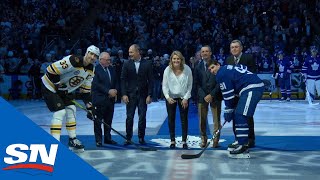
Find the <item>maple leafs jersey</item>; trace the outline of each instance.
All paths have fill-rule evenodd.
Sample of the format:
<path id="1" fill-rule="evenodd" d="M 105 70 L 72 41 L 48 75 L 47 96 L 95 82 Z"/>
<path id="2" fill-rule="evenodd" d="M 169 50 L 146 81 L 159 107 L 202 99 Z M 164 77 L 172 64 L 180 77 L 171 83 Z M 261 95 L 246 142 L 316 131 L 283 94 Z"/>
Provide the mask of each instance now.
<path id="1" fill-rule="evenodd" d="M 247 90 L 254 88 L 260 88 L 264 86 L 264 85 L 261 79 L 255 74 L 247 70 L 247 66 L 246 66 L 240 64 L 236 65 L 232 65 L 222 66 L 216 75 L 216 79 L 220 86 L 225 103 L 226 107 L 230 109 L 234 109 L 236 105 L 235 96 L 241 95 L 241 93 Z"/>
<path id="2" fill-rule="evenodd" d="M 55 88 L 55 84 L 58 84 L 66 86 L 62 90 L 67 90 L 69 94 L 79 88 L 81 93 L 89 93 L 91 89 L 91 84 L 94 74 L 94 66 L 91 64 L 85 67 L 83 64 L 83 58 L 72 55 L 69 55 L 60 60 L 55 62 L 48 66 L 46 70 L 46 74 L 42 77 L 42 81 L 46 88 L 52 92 L 56 92 Z"/>
<path id="3" fill-rule="evenodd" d="M 280 78 L 282 78 L 286 79 L 290 78 L 290 74 L 291 74 L 294 67 L 292 61 L 291 62 L 288 58 L 284 58 L 282 59 L 278 59 L 276 62 L 276 66 L 277 72 Z"/>
<path id="4" fill-rule="evenodd" d="M 320 79 L 320 66 L 319 68 L 320 62 L 320 57 L 316 56 L 316 57 L 309 56 L 305 61 L 302 67 L 302 73 L 303 73 L 307 75 L 307 79 L 311 79 L 318 80 Z"/>

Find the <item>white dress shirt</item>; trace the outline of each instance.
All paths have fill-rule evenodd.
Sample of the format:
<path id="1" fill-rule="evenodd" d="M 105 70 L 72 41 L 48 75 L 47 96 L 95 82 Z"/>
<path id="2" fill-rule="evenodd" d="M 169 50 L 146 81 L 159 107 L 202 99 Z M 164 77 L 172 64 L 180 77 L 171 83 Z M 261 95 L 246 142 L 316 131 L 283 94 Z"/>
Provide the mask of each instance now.
<path id="1" fill-rule="evenodd" d="M 188 100 L 191 96 L 192 85 L 193 81 L 192 72 L 189 66 L 185 65 L 184 64 L 184 69 L 182 73 L 180 75 L 176 76 L 171 68 L 168 65 L 166 68 L 163 75 L 162 90 L 166 99 L 171 98 L 179 98 Z"/>
<path id="2" fill-rule="evenodd" d="M 134 60 L 135 68 L 136 68 L 136 72 L 138 75 L 140 64 L 141 58 L 138 60 Z"/>

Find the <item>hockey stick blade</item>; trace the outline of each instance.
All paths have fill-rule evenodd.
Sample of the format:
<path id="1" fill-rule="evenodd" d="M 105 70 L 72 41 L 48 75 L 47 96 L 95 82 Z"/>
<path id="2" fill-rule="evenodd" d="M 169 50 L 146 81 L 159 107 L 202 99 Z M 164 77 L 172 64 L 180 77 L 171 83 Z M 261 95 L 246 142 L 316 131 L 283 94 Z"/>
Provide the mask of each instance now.
<path id="1" fill-rule="evenodd" d="M 101 122 L 108 127 L 117 134 L 121 136 L 123 138 L 128 141 L 138 149 L 142 150 L 143 151 L 157 151 L 157 149 L 156 148 L 148 147 L 143 147 L 138 145 L 130 140 L 129 141 L 126 137 L 116 130 L 108 125 L 108 124 L 103 121 Z M 76 101 L 74 100 L 71 101 L 75 104 L 75 105 L 81 109 L 86 111 L 88 113 L 90 112 L 84 107 Z M 95 121 L 95 119 L 94 115 L 92 115 L 93 119 L 92 121 Z"/>
<path id="2" fill-rule="evenodd" d="M 207 149 L 210 144 L 210 142 L 214 140 L 215 138 L 219 136 L 222 128 L 226 123 L 228 121 L 224 121 L 224 122 L 220 129 L 218 130 L 207 144 L 199 153 L 195 154 L 182 154 L 181 157 L 183 159 L 193 159 L 201 157 L 201 156 L 206 149 Z"/>
<path id="3" fill-rule="evenodd" d="M 311 102 L 314 100 L 313 99 L 310 94 L 310 93 L 307 88 L 306 86 L 306 96 L 308 103 L 308 104 L 312 106 L 319 105 L 319 103 L 315 103 Z"/>
<path id="4" fill-rule="evenodd" d="M 183 159 L 192 159 L 199 158 L 207 148 L 209 146 L 210 142 L 210 140 L 205 147 L 197 154 L 182 154 L 181 157 Z"/>

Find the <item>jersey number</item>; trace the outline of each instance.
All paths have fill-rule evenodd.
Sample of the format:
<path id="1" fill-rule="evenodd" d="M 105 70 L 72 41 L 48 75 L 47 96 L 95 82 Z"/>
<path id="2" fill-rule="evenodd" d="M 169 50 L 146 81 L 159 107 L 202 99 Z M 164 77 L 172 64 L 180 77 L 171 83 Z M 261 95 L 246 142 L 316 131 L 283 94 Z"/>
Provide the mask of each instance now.
<path id="1" fill-rule="evenodd" d="M 60 64 L 64 70 L 65 69 L 68 68 L 68 65 L 66 61 L 64 60 L 65 61 L 61 61 Z"/>

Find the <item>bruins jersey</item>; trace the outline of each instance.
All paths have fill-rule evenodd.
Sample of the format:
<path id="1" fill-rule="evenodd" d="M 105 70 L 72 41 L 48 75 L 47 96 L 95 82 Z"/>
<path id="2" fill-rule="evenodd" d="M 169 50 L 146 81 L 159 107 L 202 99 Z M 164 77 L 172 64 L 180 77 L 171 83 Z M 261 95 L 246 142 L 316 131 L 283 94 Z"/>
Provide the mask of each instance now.
<path id="1" fill-rule="evenodd" d="M 89 93 L 91 89 L 91 84 L 94 74 L 94 65 L 90 64 L 84 68 L 83 62 L 83 58 L 78 57 L 73 55 L 69 55 L 58 61 L 53 63 L 46 68 L 46 74 L 42 77 L 42 81 L 46 88 L 52 92 L 56 92 L 54 84 L 60 84 L 64 86 L 63 90 L 67 90 L 69 94 L 79 88 L 81 93 Z"/>

